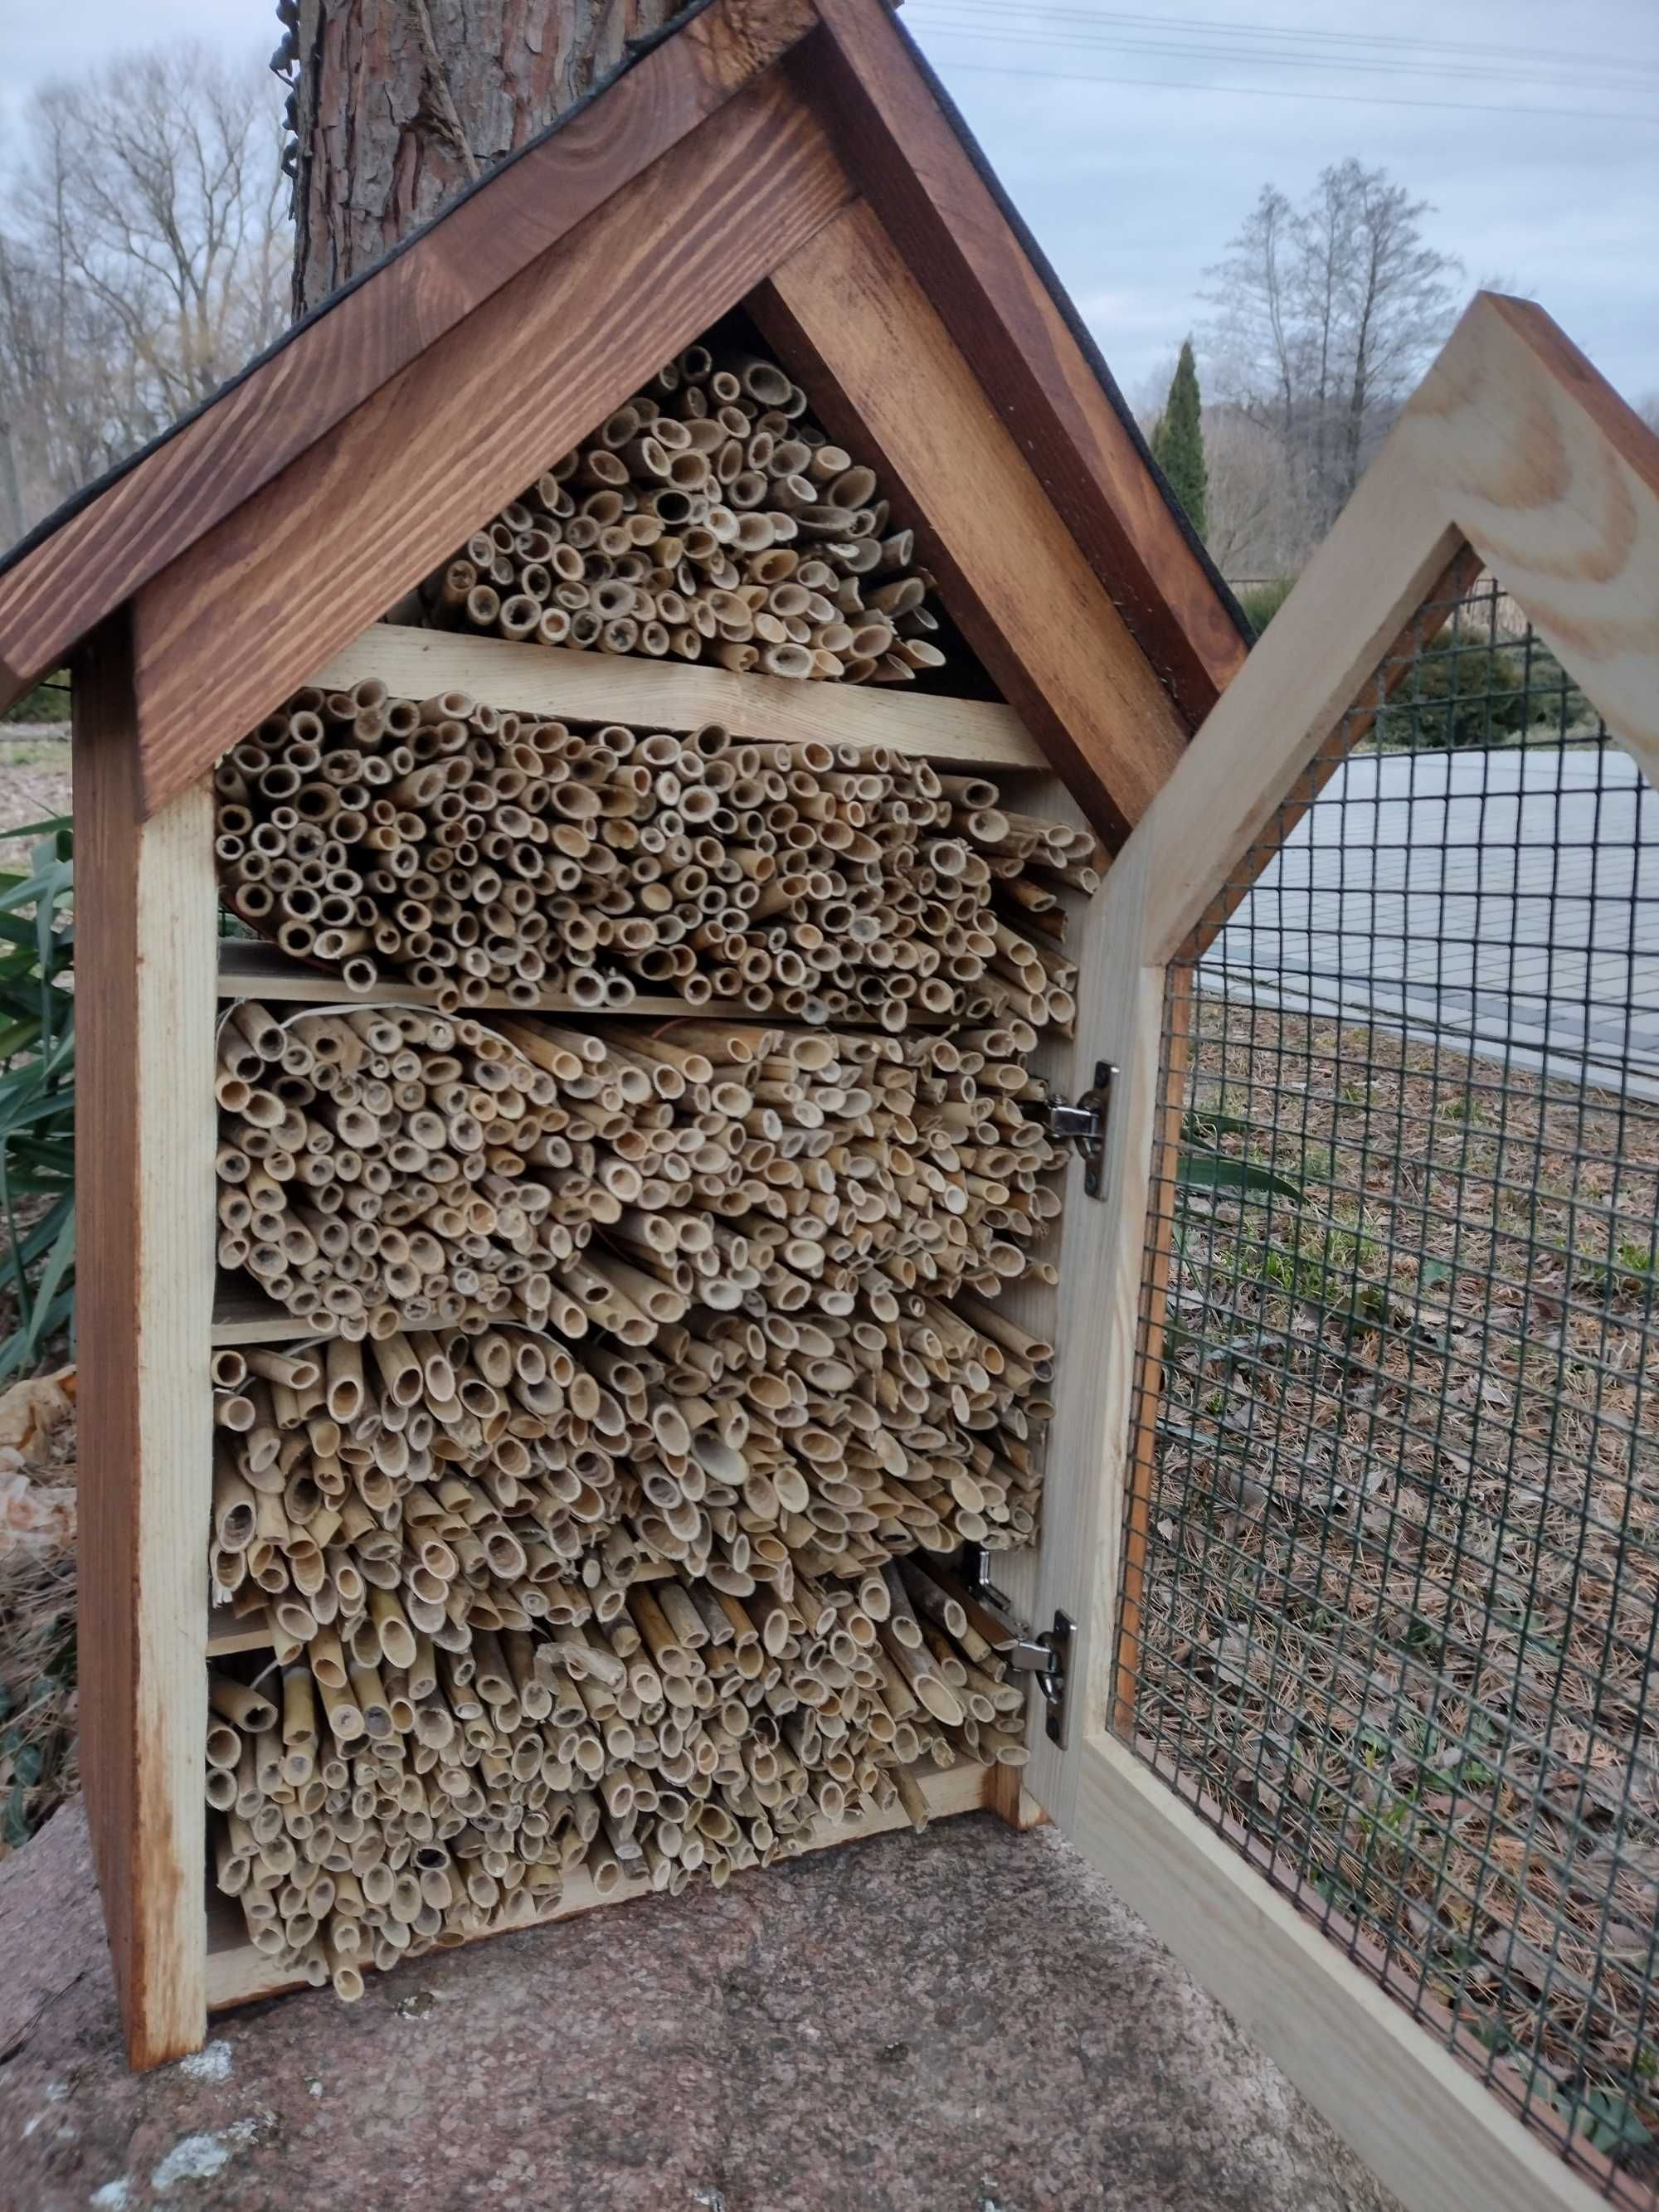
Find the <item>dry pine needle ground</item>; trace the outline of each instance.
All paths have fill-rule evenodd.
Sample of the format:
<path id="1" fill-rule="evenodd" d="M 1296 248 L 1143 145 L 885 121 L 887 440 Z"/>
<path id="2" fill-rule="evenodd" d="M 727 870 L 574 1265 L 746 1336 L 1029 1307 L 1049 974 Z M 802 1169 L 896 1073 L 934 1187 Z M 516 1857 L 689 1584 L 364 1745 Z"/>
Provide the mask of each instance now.
<path id="1" fill-rule="evenodd" d="M 1659 2057 L 1649 1990 L 1659 1894 L 1659 1791 L 1650 1682 L 1659 1577 L 1654 1228 L 1659 1191 L 1659 1109 L 1376 1032 L 1199 999 L 1184 1147 L 1271 1170 L 1282 1189 L 1163 1188 L 1175 1236 L 1139 1721 L 1163 1753 L 1331 1900 L 1561 2116 L 1588 2095 L 1616 2155 L 1644 2158 Z"/>

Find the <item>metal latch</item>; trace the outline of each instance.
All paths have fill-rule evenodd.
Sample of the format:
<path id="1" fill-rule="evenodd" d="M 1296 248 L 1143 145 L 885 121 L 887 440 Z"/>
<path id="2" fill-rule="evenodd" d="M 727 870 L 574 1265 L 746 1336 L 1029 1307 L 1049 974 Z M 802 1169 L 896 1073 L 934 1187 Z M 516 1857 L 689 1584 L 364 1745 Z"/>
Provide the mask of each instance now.
<path id="1" fill-rule="evenodd" d="M 1116 1074 L 1115 1067 L 1103 1060 L 1096 1063 L 1093 1085 L 1074 1104 L 1051 1094 L 1046 1103 L 1046 1123 L 1049 1135 L 1058 1142 L 1073 1144 L 1085 1162 L 1085 1194 L 1097 1200 L 1103 1193 L 1105 1146 L 1112 1088 Z"/>
<path id="2" fill-rule="evenodd" d="M 999 1658 L 1015 1671 L 1033 1675 L 1045 1703 L 1045 1730 L 1051 1742 L 1064 1748 L 1066 1730 L 1068 1674 L 1076 1626 L 1070 1617 L 1057 1607 L 1051 1628 L 1039 1634 L 1029 1633 L 1015 1623 L 1010 1601 L 989 1582 L 987 1554 L 978 1544 L 964 1544 L 961 1557 L 961 1577 L 979 1608 L 990 1618 L 1001 1634 L 988 1638 Z"/>

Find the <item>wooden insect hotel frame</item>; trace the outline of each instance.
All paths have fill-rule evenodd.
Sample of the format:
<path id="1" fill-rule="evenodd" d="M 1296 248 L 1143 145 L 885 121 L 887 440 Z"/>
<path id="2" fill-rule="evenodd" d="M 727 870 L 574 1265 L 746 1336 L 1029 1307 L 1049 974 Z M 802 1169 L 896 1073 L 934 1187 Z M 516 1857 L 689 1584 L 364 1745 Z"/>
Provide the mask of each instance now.
<path id="1" fill-rule="evenodd" d="M 1243 658 L 1242 628 L 1073 319 L 896 26 L 876 0 L 708 0 L 605 89 L 12 558 L 0 583 L 0 696 L 72 658 L 76 778 L 83 1767 L 98 1866 L 132 2063 L 196 2048 L 210 2009 L 331 1975 L 343 1995 L 416 1934 L 489 1932 L 793 1850 L 987 1805 L 1029 1823 L 1017 1684 L 995 1618 L 939 1563 L 956 1537 L 1031 1530 L 1040 1398 L 1074 1249 L 968 1324 L 920 1294 L 961 1276 L 988 1295 L 1059 1210 L 1021 1158 L 1062 1164 L 1040 1120 L 1042 1086 L 1076 1099 L 1103 948 L 1056 932 Z M 371 927 L 341 888 L 347 813 L 360 859 L 472 819 L 447 772 L 488 757 L 506 776 L 491 884 L 464 914 L 428 871 Z M 678 900 L 724 920 L 681 964 L 593 965 L 594 915 L 564 896 L 502 969 L 512 866 L 597 898 L 625 863 L 645 896 L 618 948 L 688 943 Z M 526 1821 L 516 1856 L 434 1797 L 386 1862 L 357 1864 L 376 1740 L 461 1804 Z M 429 1178 L 370 1224 L 389 1178 L 479 1165 L 489 1099 L 544 1115 L 530 1175 L 498 1139 L 491 1193 L 463 1214 Z M 914 1312 L 847 1268 L 885 1216 L 902 1223 Z M 726 1204 L 702 1229 L 635 1164 L 690 1152 Z M 741 870 L 689 832 L 759 822 L 761 793 L 793 874 L 757 844 Z M 830 895 L 838 854 L 874 881 L 888 853 L 903 913 Z M 850 1349 L 921 1445 L 913 1469 L 859 1391 Z M 1029 938 L 988 896 L 1036 856 Z M 732 1209 L 738 1173 L 752 1206 L 787 1182 L 799 1232 Z M 473 1338 L 491 1385 L 447 1324 L 501 1316 L 514 1335 Z M 939 1579 L 882 1575 L 919 1529 Z M 808 1004 L 805 953 L 862 994 Z M 1006 1596 L 1030 1613 L 1035 1567 L 996 1552 Z M 854 1116 L 866 1156 L 824 1155 L 824 1117 Z M 672 1336 L 715 1243 L 731 1271 Z M 221 898 L 290 951 L 219 933 Z M 817 1411 L 797 1458 L 755 1442 Z M 383 1468 L 356 1452 L 366 1380 Z M 365 1103 L 406 1126 L 392 1169 Z M 635 1533 L 592 1524 L 625 1490 Z M 744 913 L 779 913 L 782 936 L 738 932 Z M 373 1244 L 374 1312 L 349 1285 Z"/>
<path id="2" fill-rule="evenodd" d="M 881 0 L 706 0 L 605 88 L 0 568 L 0 704 L 66 658 L 75 670 L 83 1771 L 118 1994 L 136 2066 L 197 2048 L 211 2010 L 461 1940 L 961 1810 L 1060 1823 L 1413 2206 L 1589 2201 L 1462 2029 L 1396 2004 L 1399 1969 L 1278 1861 L 1235 1804 L 1146 1745 L 1155 1552 L 1199 1558 L 1208 1535 L 1154 1504 L 1182 1246 L 1158 1198 L 1177 1177 L 1194 1042 L 1168 1012 L 1240 900 L 1460 594 L 1490 571 L 1649 778 L 1654 774 L 1659 482 L 1653 441 L 1537 309 L 1481 297 L 1255 653 L 1054 283 Z M 1261 1179 L 1224 1114 L 1200 1126 L 1217 1190 Z"/>

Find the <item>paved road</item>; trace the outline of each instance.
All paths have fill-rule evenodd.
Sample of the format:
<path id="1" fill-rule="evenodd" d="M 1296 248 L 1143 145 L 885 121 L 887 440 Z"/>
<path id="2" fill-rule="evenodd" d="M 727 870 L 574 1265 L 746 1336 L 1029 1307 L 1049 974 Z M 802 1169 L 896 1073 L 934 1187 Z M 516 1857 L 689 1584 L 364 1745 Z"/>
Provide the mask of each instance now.
<path id="1" fill-rule="evenodd" d="M 1659 797 L 1627 755 L 1610 744 L 1353 757 L 1338 772 L 1206 958 L 1205 968 L 1234 991 L 1305 1010 L 1397 1021 L 1413 1031 L 1454 1036 L 1566 1078 L 1580 1076 L 1659 1097 Z"/>

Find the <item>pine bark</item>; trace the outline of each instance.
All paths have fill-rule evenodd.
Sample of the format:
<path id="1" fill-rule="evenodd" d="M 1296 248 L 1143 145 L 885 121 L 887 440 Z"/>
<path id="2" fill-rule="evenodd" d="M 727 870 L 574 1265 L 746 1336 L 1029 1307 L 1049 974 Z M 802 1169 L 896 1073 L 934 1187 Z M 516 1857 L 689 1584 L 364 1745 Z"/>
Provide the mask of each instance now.
<path id="1" fill-rule="evenodd" d="M 295 96 L 295 313 L 302 314 L 439 211 L 448 200 L 571 106 L 624 58 L 628 41 L 653 32 L 679 10 L 683 0 L 298 0 L 297 19 L 285 8 L 298 58 Z"/>

